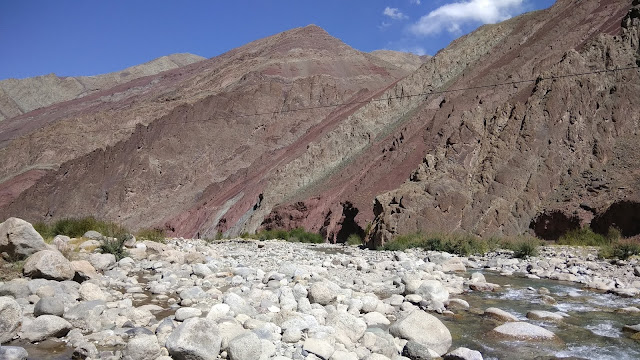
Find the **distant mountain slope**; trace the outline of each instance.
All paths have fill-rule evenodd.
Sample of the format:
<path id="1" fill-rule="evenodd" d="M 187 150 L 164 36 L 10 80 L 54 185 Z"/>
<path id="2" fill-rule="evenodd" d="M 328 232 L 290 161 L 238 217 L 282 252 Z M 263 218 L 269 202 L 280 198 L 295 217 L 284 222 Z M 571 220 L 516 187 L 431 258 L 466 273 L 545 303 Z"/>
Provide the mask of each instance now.
<path id="1" fill-rule="evenodd" d="M 50 106 L 0 123 L 0 165 L 4 176 L 0 181 L 0 217 L 11 214 L 33 220 L 45 220 L 89 214 L 122 222 L 131 227 L 165 226 L 179 234 L 215 235 L 218 222 L 224 217 L 231 220 L 231 214 L 251 209 L 259 199 L 265 177 L 296 157 L 311 142 L 337 126 L 337 122 L 360 105 L 332 106 L 337 104 L 366 100 L 408 73 L 376 57 L 355 50 L 334 38 L 317 26 L 307 26 L 258 40 L 219 56 L 159 74 L 139 79 L 71 101 Z M 200 211 L 191 211 L 200 201 L 206 203 Z M 310 106 L 313 110 L 295 111 Z M 184 217 L 183 222 L 170 220 Z"/>
<path id="2" fill-rule="evenodd" d="M 376 50 L 369 53 L 381 59 L 408 71 L 414 71 L 419 68 L 422 64 L 430 58 L 430 55 L 419 56 L 411 53 L 388 50 Z"/>
<path id="3" fill-rule="evenodd" d="M 155 74 L 187 65 L 203 60 L 203 57 L 191 54 L 185 53 L 183 54 L 174 54 L 158 58 L 143 64 L 130 67 L 121 71 L 93 76 L 65 77 L 59 77 L 54 74 L 22 79 L 9 79 L 0 81 L 0 121 L 23 114 L 42 107 L 88 95 L 94 92 L 110 88 L 119 84 L 125 83 L 137 78 Z"/>

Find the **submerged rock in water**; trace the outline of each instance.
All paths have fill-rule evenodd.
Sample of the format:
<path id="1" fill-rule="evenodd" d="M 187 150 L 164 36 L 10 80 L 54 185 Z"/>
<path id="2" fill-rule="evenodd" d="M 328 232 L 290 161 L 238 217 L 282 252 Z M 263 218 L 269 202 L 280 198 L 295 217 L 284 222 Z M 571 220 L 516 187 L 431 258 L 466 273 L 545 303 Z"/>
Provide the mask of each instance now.
<path id="1" fill-rule="evenodd" d="M 543 320 L 552 321 L 562 321 L 565 317 L 561 315 L 560 314 L 547 311 L 537 310 L 532 310 L 534 311 L 529 311 L 526 316 L 528 318 L 534 320 Z"/>
<path id="2" fill-rule="evenodd" d="M 482 354 L 478 351 L 469 349 L 464 347 L 460 347 L 446 354 L 443 358 L 443 360 L 483 360 Z"/>
<path id="3" fill-rule="evenodd" d="M 557 339 L 556 335 L 552 332 L 539 326 L 524 322 L 508 322 L 497 327 L 491 331 L 492 335 L 503 338 L 508 338 L 512 339 L 534 341 L 555 340 Z"/>
<path id="4" fill-rule="evenodd" d="M 491 307 L 492 308 L 487 308 L 484 313 L 484 316 L 487 317 L 500 321 L 511 322 L 515 322 L 519 321 L 519 319 L 513 315 L 503 310 L 497 308 Z"/>

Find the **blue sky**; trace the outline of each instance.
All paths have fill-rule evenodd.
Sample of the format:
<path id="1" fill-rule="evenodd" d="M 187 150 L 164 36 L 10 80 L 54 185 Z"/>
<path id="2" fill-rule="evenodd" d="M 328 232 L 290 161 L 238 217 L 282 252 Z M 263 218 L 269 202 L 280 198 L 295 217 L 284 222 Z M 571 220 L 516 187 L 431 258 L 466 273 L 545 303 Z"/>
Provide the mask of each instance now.
<path id="1" fill-rule="evenodd" d="M 554 1 L 550 0 L 326 0 L 223 1 L 113 0 L 105 1 L 69 0 L 60 1 L 46 0 L 0 0 L 0 13 L 0 79 L 19 78 L 55 73 L 61 76 L 93 75 L 115 71 L 173 53 L 187 52 L 207 57 L 213 57 L 251 41 L 278 33 L 295 27 L 316 24 L 354 48 L 367 52 L 378 49 L 400 50 L 432 55 L 455 39 L 485 23 L 494 23 L 527 11 L 550 7 Z"/>

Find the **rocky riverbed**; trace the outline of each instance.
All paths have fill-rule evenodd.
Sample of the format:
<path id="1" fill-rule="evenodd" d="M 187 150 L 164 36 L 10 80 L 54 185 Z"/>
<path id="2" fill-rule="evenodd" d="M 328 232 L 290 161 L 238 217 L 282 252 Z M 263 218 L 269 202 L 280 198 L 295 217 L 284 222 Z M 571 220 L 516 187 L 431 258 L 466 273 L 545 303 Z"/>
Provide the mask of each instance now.
<path id="1" fill-rule="evenodd" d="M 1 251 L 30 254 L 24 264 L 24 276 L 0 284 L 0 359 L 330 359 L 500 359 L 569 356 L 591 358 L 633 359 L 640 355 L 640 297 L 640 269 L 636 260 L 612 263 L 598 259 L 593 248 L 544 247 L 539 257 L 515 260 L 509 252 L 492 253 L 482 257 L 458 257 L 443 253 L 412 250 L 401 252 L 372 251 L 349 246 L 235 239 L 208 243 L 198 239 L 168 239 L 166 244 L 132 240 L 127 243 L 129 256 L 117 261 L 113 255 L 97 253 L 95 240 L 57 237 L 51 245 L 41 246 L 28 223 L 13 221 L 10 226 L 0 224 L 0 234 L 16 245 L 0 243 Z"/>

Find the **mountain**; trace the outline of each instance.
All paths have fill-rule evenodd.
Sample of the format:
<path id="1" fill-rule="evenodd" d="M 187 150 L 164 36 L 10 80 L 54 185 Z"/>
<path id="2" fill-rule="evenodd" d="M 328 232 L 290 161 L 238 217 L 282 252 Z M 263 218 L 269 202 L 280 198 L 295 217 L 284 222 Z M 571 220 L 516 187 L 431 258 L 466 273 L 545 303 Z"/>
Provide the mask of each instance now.
<path id="1" fill-rule="evenodd" d="M 234 209 L 254 206 L 264 185 L 262 178 L 293 159 L 312 142 L 337 126 L 340 120 L 376 93 L 408 73 L 369 54 L 357 51 L 329 35 L 317 26 L 307 26 L 253 42 L 214 58 L 135 80 L 73 100 L 34 111 L 0 122 L 0 166 L 3 170 L 0 188 L 0 216 L 12 214 L 36 221 L 90 214 L 120 222 L 132 228 L 164 226 L 178 234 L 215 234 L 220 215 L 233 203 Z M 312 107 L 304 112 L 295 109 Z"/>
<path id="2" fill-rule="evenodd" d="M 617 209 L 624 200 L 636 205 L 638 158 L 633 150 L 638 143 L 638 112 L 637 97 L 640 81 L 637 69 L 599 72 L 603 69 L 634 67 L 638 64 L 638 5 L 629 1 L 561 1 L 548 9 L 526 14 L 495 25 L 487 25 L 457 40 L 379 96 L 380 101 L 365 105 L 341 123 L 343 128 L 314 143 L 308 152 L 287 168 L 295 179 L 303 178 L 313 184 L 300 195 L 278 204 L 266 218 L 263 227 L 303 227 L 324 232 L 330 239 L 343 240 L 351 233 L 364 234 L 370 227 L 369 244 L 374 248 L 400 234 L 415 232 L 462 231 L 486 236 L 523 234 L 533 229 L 538 236 L 552 240 L 568 229 L 591 224 L 592 219 L 603 219 L 598 231 L 616 224 L 627 236 L 639 233 L 636 208 L 625 205 L 612 217 L 609 208 Z M 338 152 L 330 152 L 341 142 L 350 146 Z M 274 184 L 283 184 L 287 176 L 284 170 Z M 399 99 L 403 94 L 433 94 Z M 592 75 L 566 76 L 595 71 Z"/>
<path id="3" fill-rule="evenodd" d="M 424 62 L 431 57 L 428 55 L 419 56 L 411 53 L 388 50 L 376 50 L 369 53 L 370 54 L 410 72 L 414 71 L 420 67 Z"/>
<path id="4" fill-rule="evenodd" d="M 463 231 L 485 236 L 522 234 L 531 231 L 550 240 L 570 228 L 590 225 L 600 233 L 615 225 L 626 235 L 640 234 L 638 130 L 640 77 L 640 6 L 637 0 L 559 0 L 551 8 L 518 16 L 498 24 L 484 26 L 450 44 L 413 71 L 405 70 L 399 56 L 382 57 L 356 51 L 315 26 L 295 29 L 254 42 L 211 59 L 135 80 L 76 99 L 37 110 L 0 122 L 0 217 L 19 216 L 32 221 L 91 215 L 120 222 L 134 229 L 159 226 L 176 236 L 236 235 L 261 229 L 302 227 L 322 233 L 330 241 L 343 241 L 351 234 L 367 235 L 372 248 L 400 234 L 422 231 Z"/>
<path id="5" fill-rule="evenodd" d="M 130 67 L 121 71 L 95 76 L 65 77 L 59 77 L 54 74 L 23 79 L 9 79 L 0 81 L 0 121 L 26 113 L 39 108 L 85 96 L 94 92 L 112 87 L 138 78 L 155 74 L 187 65 L 203 60 L 205 58 L 191 54 L 185 53 L 164 56 L 143 64 Z"/>

